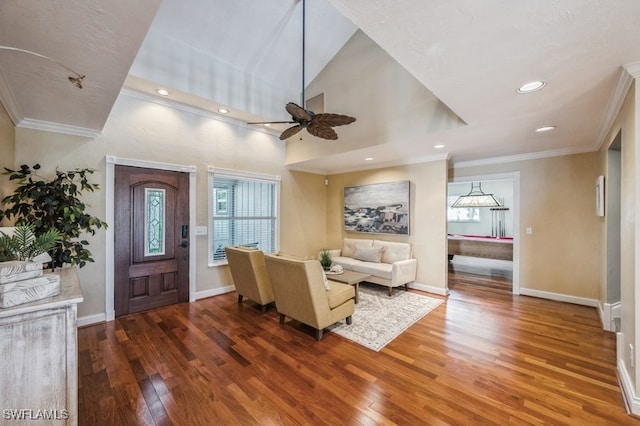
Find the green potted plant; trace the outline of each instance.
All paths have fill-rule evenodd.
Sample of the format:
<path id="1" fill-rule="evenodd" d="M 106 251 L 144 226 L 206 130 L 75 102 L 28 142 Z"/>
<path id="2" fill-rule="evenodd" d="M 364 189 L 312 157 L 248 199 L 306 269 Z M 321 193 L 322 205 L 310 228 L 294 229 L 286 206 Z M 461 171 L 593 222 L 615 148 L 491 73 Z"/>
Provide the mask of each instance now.
<path id="1" fill-rule="evenodd" d="M 320 251 L 320 263 L 324 270 L 329 270 L 332 264 L 332 261 L 331 256 L 329 250 L 325 249 L 324 249 Z"/>
<path id="2" fill-rule="evenodd" d="M 49 252 L 53 260 L 51 266 L 61 266 L 65 263 L 82 267 L 88 262 L 95 262 L 88 248 L 89 242 L 80 238 L 83 233 L 94 235 L 97 229 L 108 226 L 105 222 L 85 212 L 88 206 L 80 198 L 84 191 L 95 192 L 100 186 L 89 182 L 88 176 L 95 171 L 91 169 L 76 169 L 64 172 L 56 170 L 55 177 L 47 179 L 38 175 L 39 163 L 30 167 L 22 164 L 19 170 L 6 169 L 2 174 L 7 175 L 11 181 L 17 181 L 15 192 L 3 198 L 1 202 L 4 208 L 0 210 L 0 218 L 14 219 L 16 225 L 32 224 L 34 236 L 39 237 L 52 230 L 57 230 L 61 236 Z"/>
<path id="3" fill-rule="evenodd" d="M 0 231 L 0 261 L 8 261 L 12 260 L 25 261 L 31 261 L 36 257 L 54 248 L 61 236 L 59 231 L 54 229 L 48 231 L 36 237 L 34 233 L 34 228 L 32 224 L 17 225 L 13 234 L 10 236 Z"/>

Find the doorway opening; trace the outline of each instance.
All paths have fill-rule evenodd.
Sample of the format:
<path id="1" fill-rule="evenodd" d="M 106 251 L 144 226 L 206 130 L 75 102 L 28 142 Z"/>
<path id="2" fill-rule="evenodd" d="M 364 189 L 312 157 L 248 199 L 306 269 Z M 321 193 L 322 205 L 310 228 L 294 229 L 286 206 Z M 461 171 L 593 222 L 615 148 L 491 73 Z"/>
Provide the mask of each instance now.
<path id="1" fill-rule="evenodd" d="M 607 174 L 605 184 L 605 191 L 606 239 L 606 276 L 604 294 L 604 303 L 602 307 L 604 328 L 609 331 L 618 331 L 620 327 L 621 305 L 621 214 L 621 196 L 622 174 L 621 170 L 622 152 L 622 135 L 619 131 L 607 152 Z"/>
<path id="2" fill-rule="evenodd" d="M 448 184 L 448 287 L 454 292 L 459 291 L 484 293 L 485 297 L 489 293 L 512 295 L 519 293 L 519 172 L 456 178 Z M 475 183 L 476 187 L 480 183 L 485 194 L 493 194 L 500 206 L 489 207 L 461 208 L 450 207 L 461 195 L 466 195 Z"/>

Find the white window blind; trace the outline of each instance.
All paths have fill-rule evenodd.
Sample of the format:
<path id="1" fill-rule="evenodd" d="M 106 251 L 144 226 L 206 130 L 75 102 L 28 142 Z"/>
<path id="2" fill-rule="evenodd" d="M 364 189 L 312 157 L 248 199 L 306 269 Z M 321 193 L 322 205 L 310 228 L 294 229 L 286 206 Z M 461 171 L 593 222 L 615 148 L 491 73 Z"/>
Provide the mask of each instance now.
<path id="1" fill-rule="evenodd" d="M 278 251 L 278 217 L 279 195 L 279 177 L 219 169 L 210 169 L 211 230 L 210 235 L 210 261 L 214 264 L 227 262 L 224 247 L 231 245 L 241 245 L 255 247 L 267 253 Z"/>

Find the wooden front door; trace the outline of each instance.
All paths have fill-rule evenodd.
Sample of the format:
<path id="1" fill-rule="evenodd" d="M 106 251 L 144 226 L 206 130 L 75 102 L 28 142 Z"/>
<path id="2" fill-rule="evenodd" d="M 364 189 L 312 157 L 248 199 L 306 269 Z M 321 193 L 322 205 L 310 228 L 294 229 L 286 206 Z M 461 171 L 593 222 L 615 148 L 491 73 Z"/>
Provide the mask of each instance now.
<path id="1" fill-rule="evenodd" d="M 115 315 L 119 316 L 142 311 L 189 300 L 189 228 L 189 181 L 187 173 L 123 166 L 115 166 L 115 257 Z"/>

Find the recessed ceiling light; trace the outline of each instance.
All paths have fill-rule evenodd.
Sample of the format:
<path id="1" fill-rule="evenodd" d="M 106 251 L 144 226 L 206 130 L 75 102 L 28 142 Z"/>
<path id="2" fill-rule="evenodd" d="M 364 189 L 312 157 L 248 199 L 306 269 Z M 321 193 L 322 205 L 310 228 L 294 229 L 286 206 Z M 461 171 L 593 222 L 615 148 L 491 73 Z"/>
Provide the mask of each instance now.
<path id="1" fill-rule="evenodd" d="M 435 147 L 433 148 L 437 149 L 441 149 L 445 147 L 445 145 L 443 144 L 438 144 L 433 146 Z"/>
<path id="2" fill-rule="evenodd" d="M 553 130 L 557 127 L 555 126 L 542 126 L 544 127 L 540 127 L 536 129 L 535 128 L 535 132 L 541 133 L 539 132 L 545 132 Z"/>
<path id="3" fill-rule="evenodd" d="M 546 83 L 542 81 L 536 80 L 537 81 L 532 81 L 524 84 L 518 88 L 517 92 L 520 93 L 529 93 L 542 89 L 546 84 Z"/>
<path id="4" fill-rule="evenodd" d="M 162 88 L 158 88 L 160 89 L 156 89 L 156 93 L 161 96 L 169 96 L 171 94 L 169 90 Z"/>
<path id="5" fill-rule="evenodd" d="M 368 157 L 363 160 L 365 161 L 372 161 L 375 159 L 372 157 Z"/>
<path id="6" fill-rule="evenodd" d="M 229 110 L 225 108 L 222 107 L 218 109 L 218 112 L 222 114 L 226 114 L 229 113 Z"/>
<path id="7" fill-rule="evenodd" d="M 270 123 L 264 123 L 264 125 L 263 123 L 264 127 L 271 127 L 272 124 Z"/>

